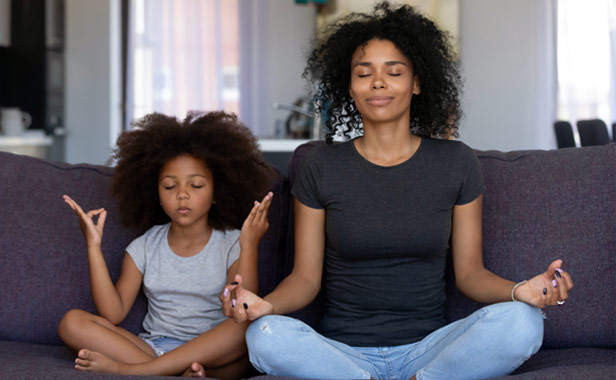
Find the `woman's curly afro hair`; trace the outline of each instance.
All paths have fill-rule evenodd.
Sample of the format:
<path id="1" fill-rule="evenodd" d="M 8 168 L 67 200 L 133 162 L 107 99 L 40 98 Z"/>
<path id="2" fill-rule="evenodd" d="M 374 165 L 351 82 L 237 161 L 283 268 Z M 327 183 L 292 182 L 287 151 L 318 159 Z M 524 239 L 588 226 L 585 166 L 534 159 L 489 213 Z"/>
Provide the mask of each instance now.
<path id="1" fill-rule="evenodd" d="M 182 122 L 175 118 L 156 113 L 148 115 L 134 123 L 135 129 L 123 133 L 119 136 L 113 157 L 116 161 L 115 173 L 110 192 L 118 199 L 121 219 L 124 225 L 144 231 L 154 225 L 167 223 L 171 220 L 165 213 L 159 201 L 158 186 L 159 175 L 165 163 L 178 156 L 187 155 L 203 161 L 212 174 L 214 183 L 214 202 L 208 214 L 209 224 L 216 229 L 240 229 L 251 209 L 255 200 L 261 200 L 271 185 L 273 169 L 262 161 L 261 155 L 256 139 L 249 129 L 240 123 L 235 115 L 218 111 L 206 113 L 190 112 Z"/>
<path id="2" fill-rule="evenodd" d="M 413 96 L 411 104 L 410 127 L 413 133 L 426 137 L 440 137 L 457 136 L 457 122 L 461 116 L 459 94 L 462 85 L 456 62 L 450 44 L 448 34 L 438 29 L 435 24 L 408 5 L 403 5 L 394 7 L 387 2 L 376 4 L 373 14 L 352 13 L 342 17 L 325 28 L 320 36 L 315 41 L 303 75 L 308 81 L 315 84 L 315 97 L 320 108 L 326 107 L 329 115 L 326 125 L 328 129 L 327 140 L 331 143 L 333 135 L 342 134 L 348 139 L 354 134 L 363 134 L 361 117 L 349 93 L 351 74 L 351 60 L 356 49 L 373 39 L 390 40 L 412 62 L 414 74 L 418 76 L 422 93 Z"/>

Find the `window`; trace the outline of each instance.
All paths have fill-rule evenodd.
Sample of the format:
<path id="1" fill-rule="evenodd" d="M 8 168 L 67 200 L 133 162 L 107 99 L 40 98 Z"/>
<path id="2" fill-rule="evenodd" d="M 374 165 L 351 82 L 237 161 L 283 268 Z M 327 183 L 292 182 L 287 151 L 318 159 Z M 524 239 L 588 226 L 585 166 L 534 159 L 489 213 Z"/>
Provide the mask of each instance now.
<path id="1" fill-rule="evenodd" d="M 239 84 L 239 57 L 238 0 L 131 0 L 129 7 L 127 73 L 126 120 L 131 121 L 152 112 L 158 112 L 183 118 L 189 110 L 209 110 L 224 109 L 229 112 L 240 113 Z"/>
<path id="2" fill-rule="evenodd" d="M 574 125 L 577 120 L 599 118 L 608 123 L 616 121 L 616 0 L 595 0 L 591 1 L 571 0 L 561 0 L 557 2 L 558 12 L 558 104 L 558 119 L 569 120 Z"/>

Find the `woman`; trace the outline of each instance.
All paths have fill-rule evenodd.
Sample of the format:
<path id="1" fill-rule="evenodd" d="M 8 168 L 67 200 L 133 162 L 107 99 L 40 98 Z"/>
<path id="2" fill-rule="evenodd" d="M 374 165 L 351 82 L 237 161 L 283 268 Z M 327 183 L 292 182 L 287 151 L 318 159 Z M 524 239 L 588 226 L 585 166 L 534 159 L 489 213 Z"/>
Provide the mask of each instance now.
<path id="1" fill-rule="evenodd" d="M 242 307 L 232 307 L 230 297 L 223 300 L 223 312 L 238 321 L 259 319 L 250 326 L 246 337 L 252 364 L 259 370 L 276 375 L 318 378 L 409 378 L 416 379 L 477 378 L 500 376 L 513 371 L 540 348 L 543 334 L 542 307 L 564 302 L 572 285 L 570 275 L 560 269 L 561 260 L 553 261 L 545 272 L 517 284 L 489 272 L 483 267 L 481 225 L 483 183 L 478 162 L 471 149 L 462 143 L 445 138 L 457 135 L 459 76 L 443 32 L 408 6 L 393 8 L 386 3 L 378 5 L 373 15 L 353 14 L 335 23 L 309 58 L 306 77 L 319 81 L 319 99 L 331 102 L 328 138 L 361 135 L 349 141 L 315 149 L 303 159 L 294 187 L 296 226 L 296 254 L 293 272 L 270 294 L 262 300 L 238 285 L 229 287 Z M 444 273 L 447 250 L 451 249 L 457 288 L 470 298 L 490 305 L 461 320 L 446 325 Z M 318 333 L 299 321 L 278 315 L 287 314 L 308 305 L 321 289 L 322 279 L 325 292 L 325 313 Z"/>

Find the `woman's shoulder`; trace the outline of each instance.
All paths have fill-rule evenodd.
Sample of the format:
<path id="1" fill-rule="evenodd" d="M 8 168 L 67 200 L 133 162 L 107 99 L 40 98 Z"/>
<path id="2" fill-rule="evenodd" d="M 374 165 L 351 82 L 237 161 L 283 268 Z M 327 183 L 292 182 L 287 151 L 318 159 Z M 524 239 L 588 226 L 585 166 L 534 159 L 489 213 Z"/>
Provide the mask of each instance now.
<path id="1" fill-rule="evenodd" d="M 422 144 L 424 144 L 423 149 L 434 154 L 443 155 L 448 157 L 473 156 L 475 155 L 474 150 L 464 142 L 459 140 L 455 140 L 432 138 L 422 137 Z"/>
<path id="2" fill-rule="evenodd" d="M 302 159 L 309 162 L 322 163 L 337 161 L 352 154 L 353 150 L 353 140 L 342 142 L 334 142 L 330 144 L 324 143 L 320 143 L 306 153 Z"/>

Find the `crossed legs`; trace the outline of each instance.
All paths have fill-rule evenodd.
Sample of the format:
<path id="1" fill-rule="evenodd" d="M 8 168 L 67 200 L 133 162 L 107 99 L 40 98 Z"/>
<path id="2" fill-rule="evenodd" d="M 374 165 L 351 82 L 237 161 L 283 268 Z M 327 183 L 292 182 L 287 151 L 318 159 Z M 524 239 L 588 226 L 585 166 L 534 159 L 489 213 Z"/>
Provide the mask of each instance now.
<path id="1" fill-rule="evenodd" d="M 231 320 L 226 321 L 164 355 L 157 357 L 151 347 L 138 337 L 126 330 L 114 325 L 102 317 L 80 310 L 71 310 L 64 316 L 59 325 L 58 332 L 60 337 L 68 347 L 77 351 L 76 368 L 82 370 L 100 372 L 141 375 L 176 375 L 184 373 L 190 376 L 205 376 L 201 364 L 209 376 L 221 378 L 240 378 L 250 367 L 247 357 L 244 334 L 249 324 L 239 324 Z"/>

